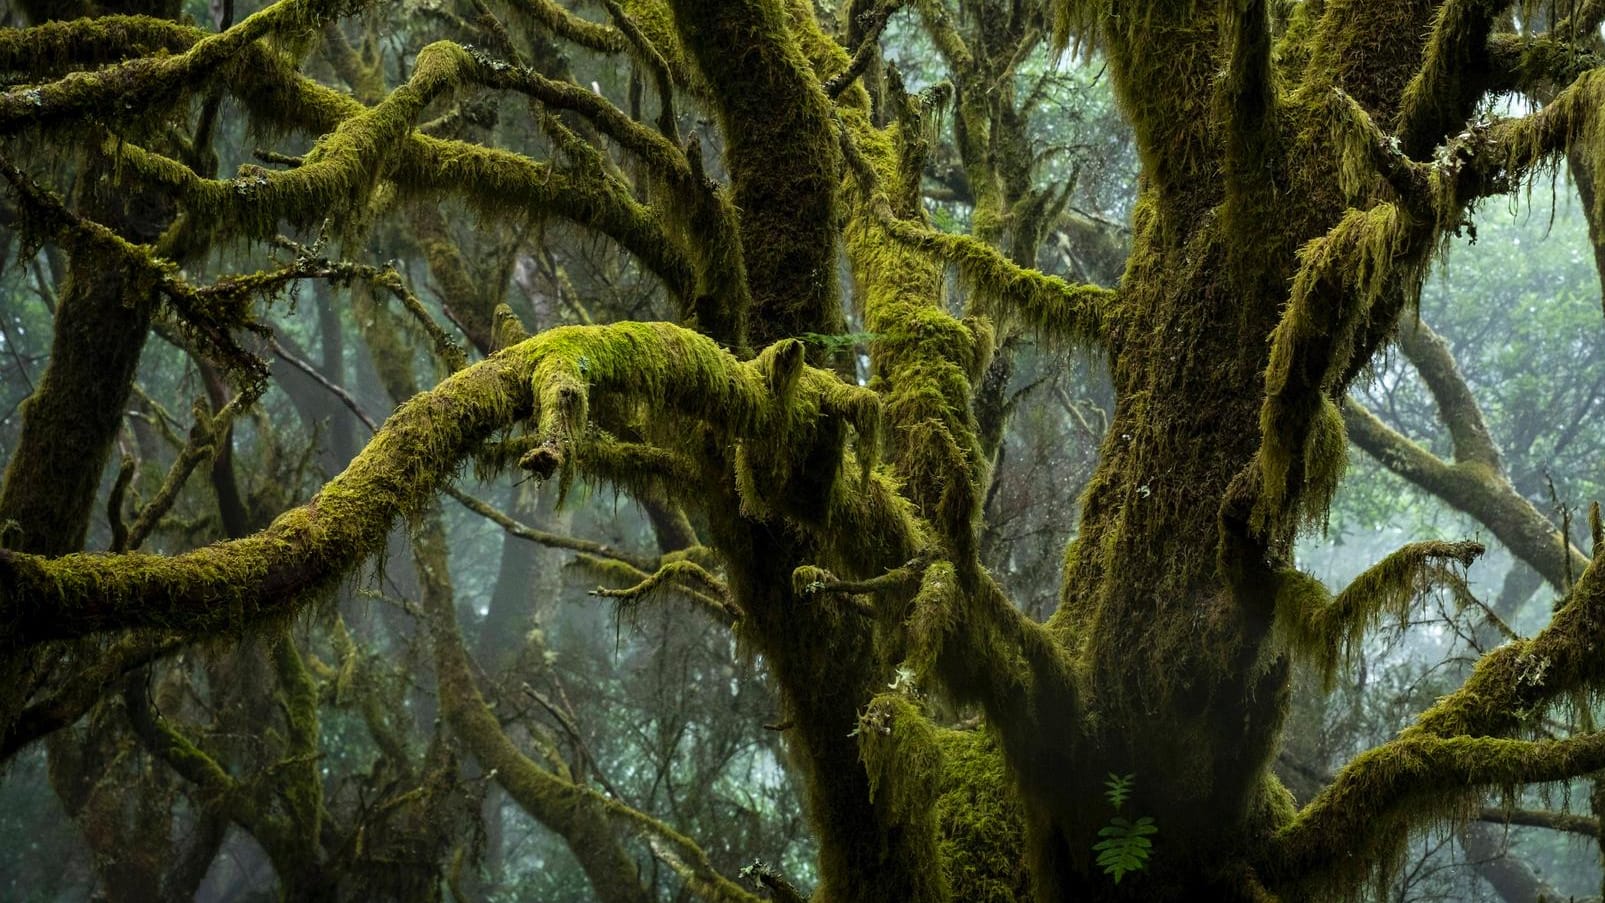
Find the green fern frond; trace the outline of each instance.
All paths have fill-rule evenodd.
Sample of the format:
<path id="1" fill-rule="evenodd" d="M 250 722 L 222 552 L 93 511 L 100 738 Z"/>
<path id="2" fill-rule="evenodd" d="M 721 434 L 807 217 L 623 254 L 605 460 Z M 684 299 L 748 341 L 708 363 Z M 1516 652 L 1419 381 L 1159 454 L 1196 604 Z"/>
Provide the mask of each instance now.
<path id="1" fill-rule="evenodd" d="M 1133 820 L 1117 814 L 1099 832 L 1100 841 L 1092 847 L 1098 854 L 1096 861 L 1105 873 L 1112 876 L 1117 885 L 1128 872 L 1143 870 L 1153 845 L 1149 837 L 1159 832 L 1153 817 L 1144 816 Z M 1135 784 L 1135 774 L 1119 775 L 1111 773 L 1105 782 L 1107 799 L 1118 813 L 1129 800 Z"/>
<path id="2" fill-rule="evenodd" d="M 1108 788 L 1105 795 L 1114 809 L 1120 810 L 1129 798 L 1135 781 L 1135 774 L 1129 774 L 1122 776 L 1110 773 L 1104 785 Z"/>

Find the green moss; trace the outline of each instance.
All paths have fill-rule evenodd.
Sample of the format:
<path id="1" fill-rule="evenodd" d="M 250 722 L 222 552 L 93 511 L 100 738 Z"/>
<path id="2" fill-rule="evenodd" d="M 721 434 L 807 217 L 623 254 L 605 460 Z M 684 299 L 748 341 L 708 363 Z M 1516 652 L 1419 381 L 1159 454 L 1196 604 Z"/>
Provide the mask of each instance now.
<path id="1" fill-rule="evenodd" d="M 1420 224 L 1394 204 L 1383 203 L 1364 211 L 1350 210 L 1328 234 L 1306 244 L 1299 252 L 1300 266 L 1293 280 L 1291 298 L 1271 339 L 1265 374 L 1265 398 L 1259 418 L 1263 441 L 1258 459 L 1263 491 L 1254 517 L 1262 527 L 1296 514 L 1310 521 L 1323 516 L 1347 455 L 1341 416 L 1329 398 L 1349 372 L 1363 329 L 1388 295 L 1386 319 L 1400 305 L 1396 296 L 1412 297 L 1418 292 L 1429 249 L 1433 247 L 1431 224 Z"/>
<path id="2" fill-rule="evenodd" d="M 183 53 L 140 57 L 99 70 L 70 73 L 54 82 L 12 89 L 0 94 L 0 132 L 13 133 L 25 129 L 46 127 L 111 110 L 136 110 L 143 114 L 152 106 L 171 101 L 178 94 L 196 86 L 254 42 L 273 33 L 310 29 L 349 10 L 350 0 L 281 0 L 254 14 L 224 32 L 198 39 Z M 154 36 L 156 28 L 140 21 L 120 17 L 107 27 L 88 20 L 52 26 L 44 33 L 48 42 L 33 49 L 31 53 L 59 53 L 63 44 L 85 41 L 84 36 L 65 37 L 64 28 L 93 33 L 86 42 L 106 47 L 110 39 L 132 28 L 147 36 Z"/>
<path id="3" fill-rule="evenodd" d="M 1451 591 L 1460 605 L 1469 597 L 1462 578 L 1452 567 L 1466 568 L 1484 549 L 1475 542 L 1421 542 L 1404 546 L 1361 574 L 1333 598 L 1315 578 L 1291 569 L 1279 573 L 1274 628 L 1281 643 L 1308 661 L 1322 677 L 1328 691 L 1333 687 L 1339 666 L 1352 664 L 1362 652 L 1362 642 L 1383 618 L 1392 617 L 1403 623 L 1417 600 L 1438 586 Z"/>
<path id="4" fill-rule="evenodd" d="M 942 864 L 954 899 L 979 903 L 1011 903 L 1032 899 L 1030 878 L 1025 859 L 1024 817 L 998 742 L 986 731 L 940 731 L 938 737 L 943 765 L 935 808 Z"/>
<path id="5" fill-rule="evenodd" d="M 942 779 L 942 753 L 937 730 L 905 696 L 884 693 L 870 702 L 860 717 L 857 729 L 859 751 L 869 776 L 869 785 L 872 802 L 900 830 L 924 839 L 917 849 L 935 841 L 937 819 L 935 809 L 937 790 Z M 906 876 L 917 884 L 909 888 L 911 899 L 938 902 L 951 899 L 945 876 L 936 863 L 909 864 L 917 868 Z"/>
<path id="6" fill-rule="evenodd" d="M 1561 740 L 1527 740 L 1486 737 L 1434 737 L 1412 730 L 1355 758 L 1319 796 L 1279 833 L 1273 846 L 1282 858 L 1267 865 L 1274 889 L 1284 876 L 1297 875 L 1301 888 L 1329 899 L 1349 898 L 1372 877 L 1388 874 L 1398 863 L 1411 830 L 1435 822 L 1451 822 L 1464 818 L 1479 804 L 1477 791 L 1530 783 L 1551 782 L 1593 771 L 1605 764 L 1605 732 L 1588 733 Z"/>
<path id="7" fill-rule="evenodd" d="M 810 333 L 833 334 L 844 332 L 834 276 L 837 231 L 835 197 L 842 173 L 841 154 L 832 129 L 828 102 L 778 4 L 746 0 L 714 5 L 678 0 L 672 4 L 681 42 L 711 90 L 725 144 L 724 155 L 732 186 L 731 200 L 739 213 L 739 236 L 753 308 L 748 325 L 754 345 Z"/>
<path id="8" fill-rule="evenodd" d="M 393 520 L 425 503 L 488 436 L 518 422 L 534 420 L 547 438 L 562 443 L 582 442 L 590 395 L 627 397 L 669 415 L 705 424 L 730 440 L 749 439 L 772 450 L 752 460 L 781 485 L 800 476 L 792 452 L 809 446 L 817 432 L 852 428 L 873 445 L 880 408 L 873 393 L 841 383 L 833 374 L 801 367 L 788 397 L 770 393 L 774 356 L 742 364 L 708 338 L 673 325 L 628 323 L 609 327 L 571 327 L 550 331 L 447 378 L 439 386 L 404 403 L 350 466 L 305 506 L 283 514 L 263 533 L 172 557 L 79 555 L 50 560 L 9 553 L 0 558 L 0 600 L 15 642 L 26 643 L 136 625 L 163 626 L 197 633 L 235 629 L 296 604 L 380 548 Z"/>
<path id="9" fill-rule="evenodd" d="M 508 4 L 513 13 L 582 47 L 606 53 L 618 53 L 626 50 L 627 42 L 624 34 L 616 27 L 582 18 L 553 0 L 528 0 L 528 2 Z"/>

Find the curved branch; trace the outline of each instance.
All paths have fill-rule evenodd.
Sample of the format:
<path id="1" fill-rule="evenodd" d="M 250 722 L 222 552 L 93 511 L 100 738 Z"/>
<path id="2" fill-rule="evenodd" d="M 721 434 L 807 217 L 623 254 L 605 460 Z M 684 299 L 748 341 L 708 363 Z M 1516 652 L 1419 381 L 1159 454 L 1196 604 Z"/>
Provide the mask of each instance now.
<path id="1" fill-rule="evenodd" d="M 1412 823 L 1427 817 L 1445 817 L 1464 805 L 1466 793 L 1482 788 L 1554 781 L 1589 773 L 1605 766 L 1605 731 L 1562 740 L 1531 741 L 1488 737 L 1441 737 L 1420 733 L 1408 734 L 1356 757 L 1278 836 L 1281 858 L 1277 868 L 1280 874 L 1297 875 L 1302 882 L 1336 870 L 1368 870 L 1378 863 L 1379 853 Z"/>
<path id="2" fill-rule="evenodd" d="M 413 77 L 374 108 L 298 74 L 283 58 L 255 43 L 236 48 L 233 66 L 243 74 L 223 80 L 257 121 L 280 128 L 299 129 L 325 136 L 306 163 L 289 172 L 250 171 L 232 180 L 204 180 L 179 163 L 122 141 L 111 144 L 126 177 L 146 178 L 177 191 L 193 215 L 200 214 L 221 228 L 261 238 L 273 236 L 280 218 L 314 221 L 361 203 L 375 185 L 374 165 L 407 194 L 458 194 L 484 214 L 527 216 L 533 210 L 568 219 L 617 240 L 681 298 L 689 301 L 699 290 L 695 265 L 721 260 L 710 248 L 695 262 L 688 259 L 653 211 L 637 202 L 626 185 L 597 174 L 561 172 L 520 155 L 465 142 L 436 139 L 415 132 L 411 126 L 425 102 L 490 66 L 447 41 L 421 50 Z M 197 47 L 213 37 L 197 29 L 135 17 L 114 17 L 105 28 L 73 23 L 22 30 L 16 43 L 0 42 L 0 61 L 10 53 L 20 65 L 35 34 L 55 59 L 90 61 L 129 52 L 117 39 L 130 33 L 166 48 Z M 742 280 L 716 276 L 721 290 L 732 291 Z M 641 148 L 661 160 L 661 148 Z"/>
<path id="3" fill-rule="evenodd" d="M 510 535 L 552 548 L 557 548 L 621 562 L 634 568 L 644 571 L 652 566 L 651 561 L 594 541 L 535 529 L 520 522 L 482 501 L 454 487 L 447 487 L 444 492 L 473 512 L 493 522 Z"/>
<path id="4" fill-rule="evenodd" d="M 1262 487 L 1254 512 L 1255 525 L 1263 529 L 1296 515 L 1310 520 L 1324 513 L 1346 461 L 1343 421 L 1329 395 L 1356 357 L 1360 332 L 1368 323 L 1389 323 L 1417 291 L 1434 233 L 1431 222 L 1422 223 L 1397 204 L 1383 203 L 1364 211 L 1352 209 L 1327 233 L 1302 247 L 1289 303 L 1271 338 L 1270 358 L 1265 371 L 1265 396 L 1260 413 L 1261 445 L 1257 455 Z"/>
<path id="5" fill-rule="evenodd" d="M 1340 661 L 1351 662 L 1359 655 L 1365 635 L 1385 616 L 1394 615 L 1403 620 L 1413 602 L 1436 587 L 1447 587 L 1463 605 L 1471 598 L 1462 578 L 1451 566 L 1468 567 L 1485 549 L 1480 543 L 1428 541 L 1405 545 L 1362 573 L 1334 597 L 1329 597 L 1320 582 L 1300 573 L 1284 573 L 1276 599 L 1275 630 L 1282 640 L 1303 654 L 1312 657 L 1330 690 Z"/>
<path id="6" fill-rule="evenodd" d="M 1605 766 L 1605 733 L 1597 732 L 1559 741 L 1502 740 L 1539 716 L 1556 697 L 1605 681 L 1605 663 L 1596 651 L 1605 637 L 1605 568 L 1595 558 L 1545 629 L 1531 639 L 1510 642 L 1482 657 L 1463 687 L 1441 699 L 1396 738 L 1357 757 L 1279 836 L 1273 871 L 1291 881 L 1314 875 L 1368 869 L 1420 822 L 1455 815 L 1471 802 L 1471 793 L 1482 788 L 1558 780 L 1588 774 Z"/>
<path id="7" fill-rule="evenodd" d="M 573 441 L 573 428 L 584 423 L 588 393 L 616 393 L 710 425 L 730 440 L 758 438 L 782 444 L 826 418 L 844 420 L 865 436 L 878 430 L 879 406 L 871 392 L 841 383 L 833 374 L 798 366 L 787 393 L 772 392 L 773 355 L 741 363 L 706 337 L 674 325 L 628 323 L 605 327 L 568 327 L 547 332 L 455 374 L 399 407 L 365 449 L 307 505 L 285 513 L 261 533 L 176 556 L 78 554 L 52 559 L 0 550 L 0 620 L 9 643 L 16 647 L 125 628 L 155 626 L 193 634 L 229 631 L 291 610 L 383 546 L 392 522 L 438 493 L 460 465 L 493 433 L 536 416 L 558 449 Z"/>
<path id="8" fill-rule="evenodd" d="M 523 17 L 549 30 L 554 34 L 577 45 L 602 53 L 620 53 L 628 47 L 628 40 L 623 32 L 611 25 L 584 19 L 553 0 L 508 0 L 508 7 Z"/>
<path id="9" fill-rule="evenodd" d="M 223 32 L 201 38 L 185 51 L 171 56 L 143 56 L 96 71 L 75 72 L 45 85 L 18 87 L 0 94 L 0 135 L 92 116 L 117 117 L 122 110 L 144 117 L 152 107 L 207 79 L 253 42 L 276 32 L 312 29 L 354 7 L 352 0 L 281 0 L 256 13 Z M 54 26 L 47 34 L 56 35 L 69 28 L 92 30 L 97 25 L 81 21 Z"/>
<path id="10" fill-rule="evenodd" d="M 1557 33 L 1566 30 L 1563 23 L 1557 23 L 1557 28 L 1546 34 L 1532 35 L 1498 34 L 1491 36 L 1488 43 L 1488 91 L 1519 91 L 1530 95 L 1540 91 L 1552 92 L 1571 83 L 1585 72 L 1605 64 L 1598 54 L 1586 50 L 1569 40 L 1556 37 Z M 1592 3 L 1596 9 L 1605 10 L 1605 3 Z"/>
<path id="11" fill-rule="evenodd" d="M 1488 42 L 1498 16 L 1510 7 L 1509 0 L 1447 0 L 1439 8 L 1425 47 L 1420 67 L 1404 90 L 1398 115 L 1396 132 L 1406 154 L 1416 159 L 1424 159 L 1442 139 L 1466 121 L 1483 92 L 1482 76 L 1489 71 Z"/>
<path id="12" fill-rule="evenodd" d="M 928 252 L 956 268 L 960 276 L 976 290 L 977 309 L 1001 320 L 1019 320 L 1046 340 L 1101 346 L 1118 301 L 1117 291 L 1096 285 L 1075 283 L 1016 264 L 994 246 L 972 236 L 942 232 L 925 225 L 897 217 L 884 193 L 885 178 L 867 159 L 862 136 L 853 136 L 844 128 L 841 135 L 848 160 L 870 198 L 871 212 L 891 237 L 903 245 Z"/>
<path id="13" fill-rule="evenodd" d="M 1508 482 L 1503 474 L 1476 460 L 1451 463 L 1442 460 L 1384 423 L 1351 398 L 1344 401 L 1343 416 L 1349 438 L 1389 470 L 1483 523 L 1503 545 L 1536 569 L 1554 586 L 1566 586 L 1566 574 L 1582 572 L 1589 559 L 1573 545 L 1563 544 L 1558 529 Z"/>

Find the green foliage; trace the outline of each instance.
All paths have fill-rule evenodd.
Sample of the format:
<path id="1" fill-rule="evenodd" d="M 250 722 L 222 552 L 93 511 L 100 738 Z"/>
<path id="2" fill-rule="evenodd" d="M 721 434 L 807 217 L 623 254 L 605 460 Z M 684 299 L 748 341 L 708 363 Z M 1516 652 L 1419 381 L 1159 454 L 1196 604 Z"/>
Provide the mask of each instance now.
<path id="1" fill-rule="evenodd" d="M 1092 847 L 1098 854 L 1096 862 L 1118 884 L 1127 872 L 1144 870 L 1152 847 L 1150 837 L 1159 831 L 1152 817 L 1145 816 L 1132 820 L 1117 814 L 1099 832 L 1100 841 Z M 1105 796 L 1118 813 L 1129 800 L 1135 781 L 1135 774 L 1117 775 L 1111 773 L 1104 785 L 1108 788 Z"/>
<path id="2" fill-rule="evenodd" d="M 1135 779 L 1135 774 L 1120 776 L 1111 773 L 1105 785 L 1108 789 L 1105 794 L 1111 805 L 1117 810 L 1122 809 L 1130 796 Z"/>
<path id="3" fill-rule="evenodd" d="M 836 334 L 824 334 L 809 332 L 801 335 L 801 340 L 807 344 L 821 349 L 827 357 L 852 350 L 856 347 L 874 341 L 879 338 L 878 334 L 867 332 L 852 332 Z"/>

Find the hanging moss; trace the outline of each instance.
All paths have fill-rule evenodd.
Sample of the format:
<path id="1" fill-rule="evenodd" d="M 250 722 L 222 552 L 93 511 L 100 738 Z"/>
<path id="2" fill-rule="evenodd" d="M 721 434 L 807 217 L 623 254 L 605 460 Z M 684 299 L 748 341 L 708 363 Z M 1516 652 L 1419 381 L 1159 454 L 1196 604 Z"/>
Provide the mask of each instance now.
<path id="1" fill-rule="evenodd" d="M 1380 204 L 1366 211 L 1351 210 L 1327 235 L 1304 245 L 1287 307 L 1271 339 L 1260 425 L 1264 438 L 1258 461 L 1264 486 L 1255 517 L 1262 526 L 1294 514 L 1311 521 L 1323 516 L 1346 460 L 1346 441 L 1341 416 L 1329 396 L 1350 366 L 1359 332 L 1386 293 L 1401 292 L 1411 296 L 1418 291 L 1427 256 L 1436 235 L 1413 221 L 1394 204 Z"/>
<path id="2" fill-rule="evenodd" d="M 618 53 L 623 51 L 628 44 L 625 35 L 616 27 L 582 18 L 553 0 L 530 0 L 526 2 L 508 4 L 513 13 L 534 23 L 577 45 L 605 53 Z"/>
<path id="3" fill-rule="evenodd" d="M 859 749 L 869 776 L 871 799 L 902 830 L 926 837 L 934 843 L 936 831 L 935 803 L 942 776 L 942 754 L 936 729 L 907 698 L 896 694 L 882 694 L 870 702 L 859 719 L 857 731 Z M 945 875 L 937 863 L 929 863 L 922 874 L 909 875 L 919 883 L 910 888 L 910 899 L 940 903 L 951 898 Z"/>
<path id="4" fill-rule="evenodd" d="M 136 110 L 144 113 L 149 106 L 161 103 L 175 94 L 199 84 L 247 46 L 269 34 L 312 29 L 353 9 L 353 0 L 281 0 L 252 15 L 226 31 L 200 39 L 185 52 L 171 56 L 144 56 L 97 71 L 71 73 L 52 83 L 15 88 L 0 94 L 0 134 L 43 127 L 108 110 Z M 92 21 L 82 21 L 66 26 L 88 31 L 103 28 Z M 47 53 L 60 47 L 60 41 L 35 49 Z M 129 19 L 120 19 L 113 27 L 129 28 Z M 46 34 L 59 35 L 61 26 Z"/>
<path id="5" fill-rule="evenodd" d="M 1404 623 L 1417 599 L 1440 586 L 1453 593 L 1460 605 L 1470 596 L 1460 575 L 1450 566 L 1467 567 L 1484 549 L 1476 542 L 1423 542 L 1406 545 L 1364 572 L 1333 598 L 1316 579 L 1296 570 L 1282 571 L 1276 597 L 1275 629 L 1280 642 L 1313 665 L 1328 691 L 1333 687 L 1339 666 L 1351 666 L 1363 652 L 1363 641 L 1385 617 Z"/>
<path id="6" fill-rule="evenodd" d="M 1442 738 L 1409 733 L 1357 756 L 1315 800 L 1278 834 L 1276 846 L 1280 860 L 1267 865 L 1275 888 L 1283 876 L 1297 875 L 1299 887 L 1328 899 L 1352 898 L 1370 877 L 1388 873 L 1400 861 L 1409 830 L 1429 821 L 1463 819 L 1477 802 L 1476 790 L 1552 781 L 1595 771 L 1605 764 L 1605 731 L 1559 740 L 1524 740 L 1487 737 Z"/>

